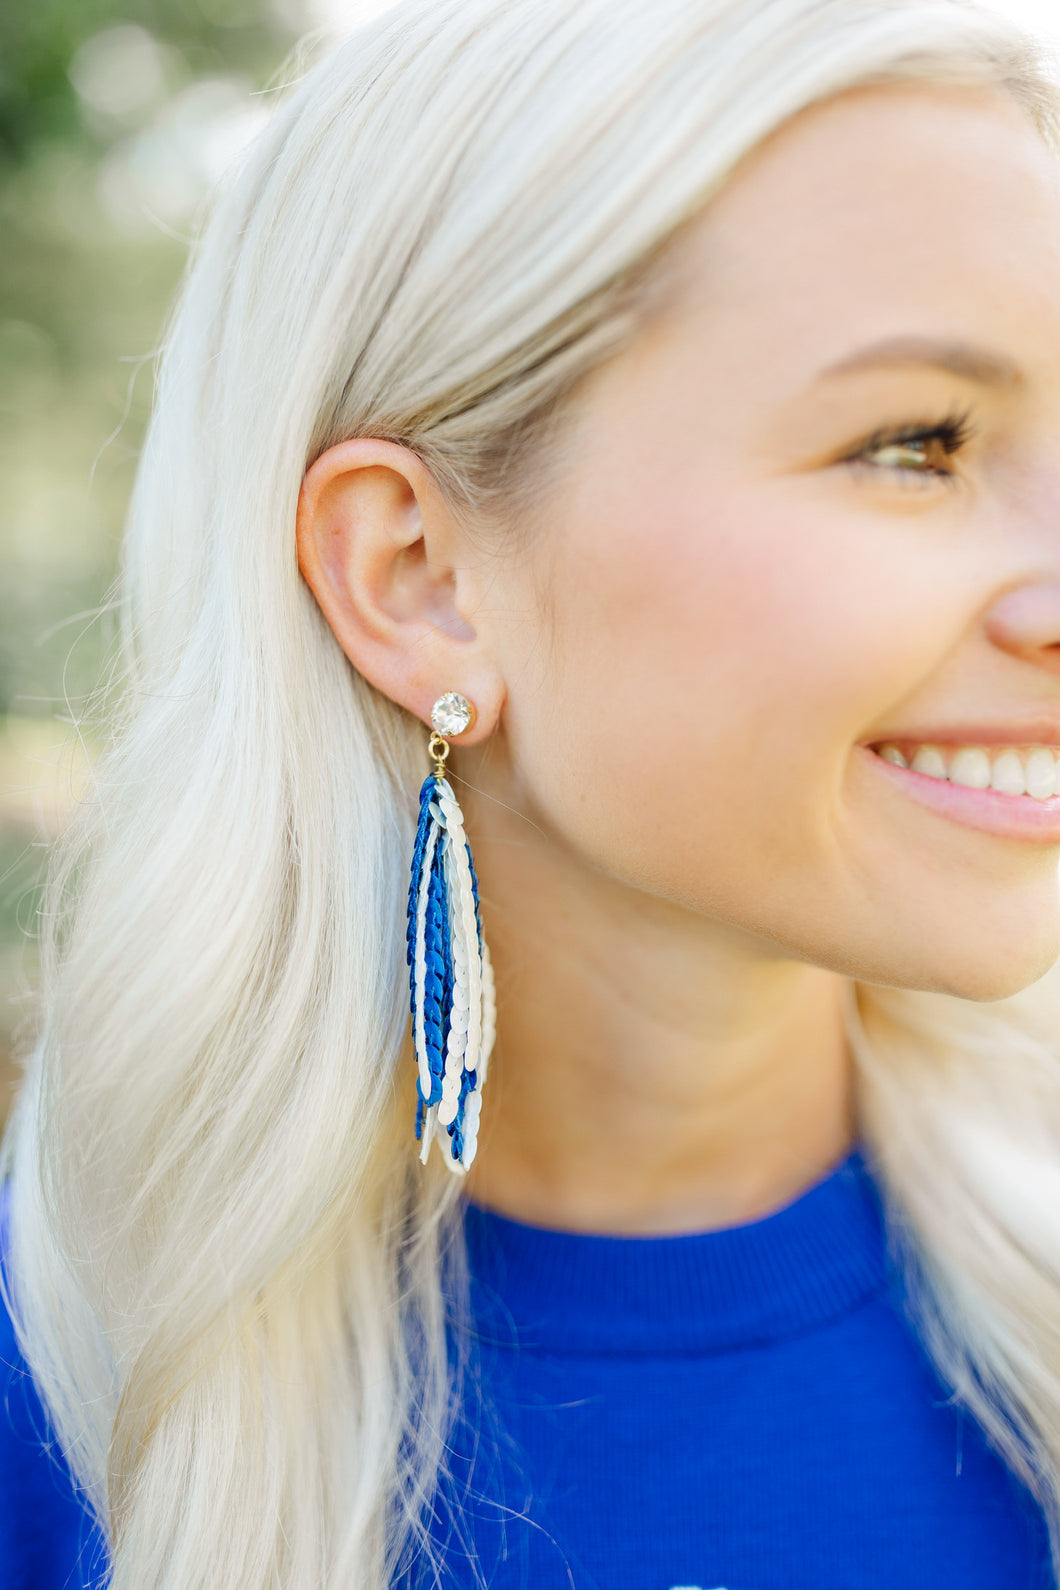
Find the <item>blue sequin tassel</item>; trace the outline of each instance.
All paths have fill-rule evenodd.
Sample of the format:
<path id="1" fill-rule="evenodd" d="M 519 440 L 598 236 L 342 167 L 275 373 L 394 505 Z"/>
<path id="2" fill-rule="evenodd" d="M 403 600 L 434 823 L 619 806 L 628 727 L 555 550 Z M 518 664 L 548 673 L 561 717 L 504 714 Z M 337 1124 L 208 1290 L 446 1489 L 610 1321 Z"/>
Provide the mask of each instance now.
<path id="1" fill-rule="evenodd" d="M 437 1136 L 450 1170 L 467 1171 L 476 1152 L 482 1089 L 495 1034 L 495 1000 L 492 970 L 482 928 L 476 876 L 459 803 L 446 777 L 435 771 L 423 781 L 410 879 L 407 940 L 413 1038 L 418 1072 L 416 1134 L 421 1143 L 420 1160 L 426 1161 L 432 1140 Z"/>

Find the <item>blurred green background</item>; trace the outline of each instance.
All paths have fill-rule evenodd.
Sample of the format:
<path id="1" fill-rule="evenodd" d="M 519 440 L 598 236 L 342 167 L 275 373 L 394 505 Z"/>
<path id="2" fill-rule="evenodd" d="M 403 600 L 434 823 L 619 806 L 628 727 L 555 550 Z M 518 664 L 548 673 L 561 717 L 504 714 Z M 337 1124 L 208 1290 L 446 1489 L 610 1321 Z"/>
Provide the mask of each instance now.
<path id="1" fill-rule="evenodd" d="M 265 120 L 296 41 L 309 31 L 323 38 L 382 6 L 306 0 L 9 0 L 0 7 L 0 1115 L 11 1093 L 14 1048 L 31 1021 L 39 874 L 46 845 L 84 779 L 87 762 L 73 729 L 113 642 L 113 622 L 106 606 L 116 567 L 122 521 L 151 398 L 154 354 L 194 227 L 210 189 Z"/>

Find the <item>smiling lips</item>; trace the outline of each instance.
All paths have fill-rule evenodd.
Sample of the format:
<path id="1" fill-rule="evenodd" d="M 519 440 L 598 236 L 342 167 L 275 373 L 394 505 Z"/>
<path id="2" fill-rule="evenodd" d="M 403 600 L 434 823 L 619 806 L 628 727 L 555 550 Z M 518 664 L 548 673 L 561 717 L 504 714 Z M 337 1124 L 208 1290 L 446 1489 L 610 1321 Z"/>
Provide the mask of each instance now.
<path id="1" fill-rule="evenodd" d="M 995 731 L 997 744 L 974 743 L 971 735 L 962 743 L 894 739 L 863 745 L 857 749 L 888 783 L 918 804 L 959 825 L 1009 839 L 1054 847 L 1060 844 L 1060 748 L 1054 727 L 1042 725 L 1021 744 L 1014 743 L 1007 730 Z M 1034 743 L 1035 733 L 1043 738 Z"/>
<path id="2" fill-rule="evenodd" d="M 1040 745 L 990 747 L 971 745 L 947 746 L 931 743 L 903 743 L 885 742 L 874 748 L 881 758 L 897 767 L 907 768 L 933 779 L 975 790 L 990 790 L 1004 795 L 1044 801 L 1060 793 L 1060 746 Z"/>

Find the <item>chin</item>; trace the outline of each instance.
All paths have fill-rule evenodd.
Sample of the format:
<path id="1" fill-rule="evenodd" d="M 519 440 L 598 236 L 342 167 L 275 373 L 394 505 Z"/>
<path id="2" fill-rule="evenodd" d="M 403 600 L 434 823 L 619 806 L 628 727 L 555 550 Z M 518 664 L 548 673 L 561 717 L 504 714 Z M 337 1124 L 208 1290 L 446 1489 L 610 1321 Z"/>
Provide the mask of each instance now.
<path id="1" fill-rule="evenodd" d="M 978 944 L 966 957 L 955 955 L 943 965 L 937 965 L 937 953 L 930 958 L 936 963 L 932 968 L 925 967 L 925 979 L 907 986 L 915 986 L 927 991 L 944 993 L 958 998 L 981 1003 L 1003 1000 L 1018 994 L 1038 981 L 1052 969 L 1060 955 L 1060 931 L 1037 943 L 1019 942 Z"/>
<path id="2" fill-rule="evenodd" d="M 934 879 L 926 872 L 919 888 L 904 877 L 874 895 L 878 903 L 871 922 L 861 915 L 858 924 L 867 931 L 861 943 L 861 981 L 942 994 L 974 1002 L 991 1002 L 1013 997 L 1040 980 L 1060 959 L 1060 891 L 1055 863 L 1042 870 L 1040 856 L 1034 874 L 982 879 L 967 871 L 963 877 Z"/>

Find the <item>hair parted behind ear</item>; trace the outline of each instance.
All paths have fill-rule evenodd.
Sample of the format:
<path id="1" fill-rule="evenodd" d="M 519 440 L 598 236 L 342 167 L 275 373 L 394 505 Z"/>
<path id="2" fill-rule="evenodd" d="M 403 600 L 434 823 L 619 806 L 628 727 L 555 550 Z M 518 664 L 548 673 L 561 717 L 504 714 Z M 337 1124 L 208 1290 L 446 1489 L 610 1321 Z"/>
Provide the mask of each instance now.
<path id="1" fill-rule="evenodd" d="M 859 84 L 887 81 L 992 83 L 1015 95 L 1051 139 L 1054 91 L 1020 35 L 957 0 L 407 0 L 333 51 L 291 94 L 221 203 L 195 257 L 170 334 L 128 523 L 122 579 L 122 693 L 92 793 L 55 856 L 44 921 L 42 1018 L 10 1138 L 13 1302 L 23 1344 L 76 1473 L 112 1534 L 114 1590 L 385 1590 L 433 1491 L 450 1399 L 443 1295 L 460 1291 L 452 1178 L 415 1163 L 402 923 L 423 730 L 355 675 L 297 573 L 295 503 L 306 463 L 347 436 L 384 436 L 416 449 L 458 503 L 493 514 L 544 468 L 535 441 L 580 379 L 635 332 L 656 256 L 758 143 L 804 106 Z M 988 1426 L 1026 1455 L 1051 1506 L 1060 1465 L 1060 1232 L 1055 1231 L 1058 1075 L 1052 1053 L 1022 1037 L 1015 1004 L 988 1027 L 928 998 L 863 991 L 865 1128 L 934 1288 L 936 1349 Z M 1014 1198 L 1011 1178 L 1031 1154 L 1035 1176 Z"/>

